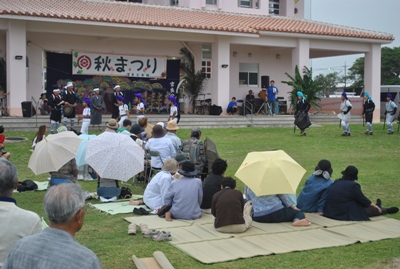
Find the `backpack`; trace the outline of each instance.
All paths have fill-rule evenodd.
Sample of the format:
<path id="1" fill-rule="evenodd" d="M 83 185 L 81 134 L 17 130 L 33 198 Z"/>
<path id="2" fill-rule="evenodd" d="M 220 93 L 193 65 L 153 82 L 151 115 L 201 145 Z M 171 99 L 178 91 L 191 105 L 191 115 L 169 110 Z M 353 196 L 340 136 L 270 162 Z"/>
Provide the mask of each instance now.
<path id="1" fill-rule="evenodd" d="M 123 187 L 122 186 L 121 191 L 119 198 L 122 199 L 128 199 L 132 197 L 132 191 L 127 187 Z"/>
<path id="2" fill-rule="evenodd" d="M 202 161 L 199 157 L 200 155 L 200 149 L 202 142 L 201 140 L 192 140 L 191 139 L 183 141 L 182 150 L 182 154 L 189 160 L 194 164 L 198 164 L 203 162 Z"/>
<path id="3" fill-rule="evenodd" d="M 26 180 L 18 183 L 17 191 L 20 192 L 29 191 L 38 189 L 38 185 L 33 181 L 28 179 Z"/>

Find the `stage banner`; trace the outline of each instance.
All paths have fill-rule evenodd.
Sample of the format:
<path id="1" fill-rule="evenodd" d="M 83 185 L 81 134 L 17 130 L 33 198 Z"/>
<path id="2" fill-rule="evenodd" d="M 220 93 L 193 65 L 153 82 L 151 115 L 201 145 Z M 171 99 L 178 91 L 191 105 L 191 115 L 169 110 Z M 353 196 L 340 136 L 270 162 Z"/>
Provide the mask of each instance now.
<path id="1" fill-rule="evenodd" d="M 73 52 L 73 56 L 72 58 L 73 64 L 72 73 L 76 75 L 88 75 L 111 76 L 141 77 L 146 78 L 166 78 L 166 64 L 167 60 L 166 57 L 145 57 L 121 55 L 103 54 Z"/>

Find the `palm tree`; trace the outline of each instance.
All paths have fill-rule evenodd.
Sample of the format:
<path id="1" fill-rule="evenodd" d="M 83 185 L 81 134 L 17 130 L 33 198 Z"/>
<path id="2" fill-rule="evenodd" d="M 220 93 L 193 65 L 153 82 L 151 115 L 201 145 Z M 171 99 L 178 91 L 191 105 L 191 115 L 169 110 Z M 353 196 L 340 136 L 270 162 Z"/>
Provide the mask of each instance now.
<path id="1" fill-rule="evenodd" d="M 290 81 L 283 81 L 281 82 L 293 87 L 293 89 L 290 93 L 291 99 L 291 105 L 293 109 L 296 109 L 297 97 L 297 92 L 299 91 L 303 92 L 304 96 L 306 97 L 308 101 L 314 108 L 318 109 L 321 106 L 316 102 L 320 100 L 319 96 L 323 90 L 323 86 L 318 83 L 319 82 L 312 79 L 312 70 L 304 66 L 303 73 L 302 77 L 300 73 L 297 65 L 295 68 L 295 76 L 293 77 L 287 73 L 284 73 L 289 77 Z"/>
<path id="2" fill-rule="evenodd" d="M 181 69 L 185 72 L 184 77 L 185 81 L 184 88 L 185 92 L 191 96 L 193 111 L 194 112 L 196 98 L 203 92 L 205 85 L 206 80 L 204 75 L 201 70 L 195 71 L 195 67 L 194 58 L 191 52 L 186 48 L 181 48 L 180 53 L 183 57 L 180 64 Z"/>

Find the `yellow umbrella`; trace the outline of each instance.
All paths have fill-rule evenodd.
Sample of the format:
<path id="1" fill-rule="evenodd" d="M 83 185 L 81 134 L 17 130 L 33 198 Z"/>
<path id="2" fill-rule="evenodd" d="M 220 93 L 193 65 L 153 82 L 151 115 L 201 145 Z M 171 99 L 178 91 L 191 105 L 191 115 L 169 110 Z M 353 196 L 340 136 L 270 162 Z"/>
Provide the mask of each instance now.
<path id="1" fill-rule="evenodd" d="M 297 187 L 306 171 L 306 170 L 281 149 L 276 151 L 256 152 L 249 153 L 235 174 L 235 176 L 248 186 L 257 196 L 276 194 L 295 194 Z"/>

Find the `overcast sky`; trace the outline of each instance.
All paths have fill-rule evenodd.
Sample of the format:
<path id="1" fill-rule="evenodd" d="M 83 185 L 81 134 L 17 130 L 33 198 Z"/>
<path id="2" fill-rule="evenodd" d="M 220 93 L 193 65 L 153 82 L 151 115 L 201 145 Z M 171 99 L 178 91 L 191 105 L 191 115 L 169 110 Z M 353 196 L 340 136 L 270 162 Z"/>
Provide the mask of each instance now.
<path id="1" fill-rule="evenodd" d="M 400 46 L 400 0 L 305 0 L 305 18 L 320 21 L 371 30 L 392 33 L 395 39 L 391 44 L 385 46 L 391 47 Z M 327 68 L 333 68 L 334 71 L 338 72 L 342 71 L 340 75 L 343 75 L 345 63 L 348 70 L 357 58 L 365 56 L 362 53 L 357 55 L 323 58 L 312 60 L 312 65 L 314 76 L 320 73 L 327 74 L 333 72 Z"/>

